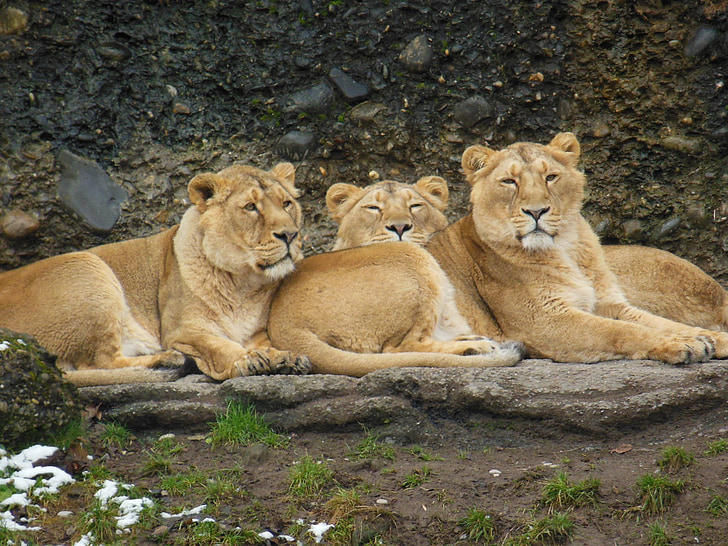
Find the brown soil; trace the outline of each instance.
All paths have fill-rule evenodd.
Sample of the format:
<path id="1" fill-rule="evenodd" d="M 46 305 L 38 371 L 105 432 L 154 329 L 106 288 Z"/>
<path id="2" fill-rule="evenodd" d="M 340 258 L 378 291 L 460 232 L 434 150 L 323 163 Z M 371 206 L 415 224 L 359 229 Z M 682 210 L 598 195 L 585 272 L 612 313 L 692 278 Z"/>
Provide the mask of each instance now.
<path id="1" fill-rule="evenodd" d="M 391 444 L 385 436 L 378 439 L 378 445 L 391 448 L 394 459 L 377 455 L 362 458 L 357 455 L 357 445 L 372 435 L 370 430 L 359 433 L 304 433 L 291 436 L 288 446 L 280 449 L 236 446 L 211 447 L 203 435 L 175 437 L 185 450 L 173 456 L 172 474 L 197 470 L 209 477 L 239 474 L 239 490 L 210 503 L 200 487 L 181 496 L 162 491 L 162 474 L 146 471 L 155 437 L 135 439 L 123 449 L 105 448 L 96 440 L 89 449 L 120 482 L 137 485 L 159 499 L 170 514 L 208 502 L 205 514 L 225 526 L 294 535 L 305 544 L 315 543 L 304 527 L 296 531 L 294 521 L 338 523 L 328 502 L 341 488 L 358 490 L 361 502 L 354 518 L 357 531 L 351 541 L 335 542 L 331 530 L 324 538 L 323 544 L 441 545 L 487 543 L 469 539 L 460 522 L 473 507 L 492 515 L 496 525 L 495 544 L 532 544 L 528 542 L 505 542 L 527 532 L 529 523 L 555 512 L 568 512 L 575 525 L 571 539 L 561 542 L 588 545 L 651 545 L 651 526 L 662 523 L 672 544 L 725 544 L 728 533 L 727 514 L 716 516 L 706 510 L 714 496 L 728 497 L 727 471 L 728 453 L 707 455 L 708 444 L 728 434 L 725 429 L 659 442 L 649 441 L 649 434 L 636 433 L 606 442 L 588 439 L 541 439 L 534 437 L 520 447 L 482 446 L 475 427 L 469 439 L 442 445 L 419 446 Z M 543 503 L 544 485 L 563 471 L 572 484 L 587 479 L 599 479 L 599 503 L 596 507 L 550 508 Z M 74 485 L 65 489 L 61 499 L 49 506 L 48 517 L 36 538 L 41 544 L 62 544 L 81 536 L 67 521 L 53 516 L 61 508 L 78 512 L 87 508 L 90 496 Z M 193 539 L 195 522 L 189 517 L 176 522 L 161 519 L 145 528 L 135 526 L 123 543 L 150 544 L 214 544 Z M 301 501 L 289 495 L 289 477 L 292 466 L 307 455 L 332 469 L 334 477 L 319 496 Z M 685 482 L 684 490 L 665 511 L 650 515 L 641 509 L 637 481 L 647 473 Z M 693 464 L 673 472 L 659 467 L 664 448 L 678 446 L 695 455 Z M 58 462 L 78 472 L 89 466 L 82 448 Z M 420 486 L 404 488 L 407 477 L 426 467 L 431 473 Z M 488 423 L 484 436 L 497 439 L 499 423 Z M 267 544 L 286 544 L 284 538 Z M 505 428 L 504 438 L 514 433 Z"/>

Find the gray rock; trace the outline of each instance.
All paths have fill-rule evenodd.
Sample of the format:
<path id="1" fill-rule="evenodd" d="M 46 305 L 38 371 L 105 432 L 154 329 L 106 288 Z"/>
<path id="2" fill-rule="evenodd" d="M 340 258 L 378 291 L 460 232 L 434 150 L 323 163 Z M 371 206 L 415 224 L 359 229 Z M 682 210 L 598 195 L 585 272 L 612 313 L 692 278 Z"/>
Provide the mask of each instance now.
<path id="1" fill-rule="evenodd" d="M 693 33 L 684 48 L 684 52 L 687 57 L 695 57 L 699 56 L 703 53 L 716 41 L 719 36 L 719 34 L 717 30 L 711 27 L 700 27 Z"/>
<path id="2" fill-rule="evenodd" d="M 62 170 L 58 188 L 58 194 L 65 205 L 74 212 L 93 229 L 101 233 L 108 233 L 113 227 L 120 215 L 120 206 L 128 197 L 127 192 L 122 188 L 114 183 L 99 165 L 94 162 L 76 155 L 64 148 L 57 157 Z"/>
<path id="3" fill-rule="evenodd" d="M 329 72 L 328 77 L 341 93 L 347 102 L 352 103 L 360 102 L 369 95 L 369 89 L 364 85 L 357 82 L 347 74 L 338 68 L 332 68 Z"/>
<path id="4" fill-rule="evenodd" d="M 710 412 L 728 400 L 728 363 L 717 362 L 681 367 L 675 367 L 648 361 L 617 361 L 594 364 L 563 364 L 542 360 L 527 360 L 515 367 L 482 369 L 446 369 L 424 368 L 390 369 L 374 372 L 360 379 L 333 375 L 285 376 L 259 376 L 233 379 L 220 384 L 187 380 L 166 384 L 127 385 L 79 389 L 84 404 L 102 404 L 102 413 L 134 428 L 207 429 L 215 413 L 224 410 L 226 401 L 231 399 L 254 405 L 272 425 L 282 430 L 336 430 L 357 429 L 363 425 L 396 427 L 398 436 L 414 439 L 435 433 L 431 423 L 439 419 L 458 427 L 471 416 L 516 419 L 544 423 L 564 429 L 599 435 L 617 431 L 622 427 L 646 427 L 656 419 L 667 420 L 686 412 Z"/>
<path id="5" fill-rule="evenodd" d="M 316 147 L 315 135 L 313 133 L 294 130 L 289 132 L 279 139 L 274 148 L 277 154 L 286 159 L 293 161 L 298 161 L 306 158 L 311 151 Z"/>
<path id="6" fill-rule="evenodd" d="M 285 101 L 284 111 L 290 113 L 296 113 L 300 112 L 309 113 L 316 113 L 326 111 L 334 99 L 334 93 L 330 86 L 324 82 L 322 82 L 316 85 L 291 94 Z"/>
<path id="7" fill-rule="evenodd" d="M 413 39 L 405 48 L 399 56 L 399 60 L 408 71 L 415 73 L 423 72 L 431 66 L 433 61 L 433 50 L 426 36 L 420 35 Z"/>
<path id="8" fill-rule="evenodd" d="M 467 129 L 471 128 L 484 119 L 491 117 L 493 114 L 493 106 L 482 97 L 476 96 L 464 100 L 456 105 L 454 109 L 453 116 L 455 120 Z"/>
<path id="9" fill-rule="evenodd" d="M 390 112 L 388 107 L 384 104 L 367 101 L 353 107 L 349 115 L 352 120 L 361 123 L 374 123 L 380 115 L 384 116 Z"/>

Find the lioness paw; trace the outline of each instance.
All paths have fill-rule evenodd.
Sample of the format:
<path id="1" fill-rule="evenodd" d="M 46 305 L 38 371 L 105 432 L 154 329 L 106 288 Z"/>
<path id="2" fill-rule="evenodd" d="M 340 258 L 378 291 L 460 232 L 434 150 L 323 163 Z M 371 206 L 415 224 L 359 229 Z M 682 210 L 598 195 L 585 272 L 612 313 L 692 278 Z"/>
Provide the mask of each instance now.
<path id="1" fill-rule="evenodd" d="M 305 375 L 311 372 L 312 366 L 307 356 L 298 356 L 295 358 L 289 359 L 278 364 L 274 373 L 290 375 Z"/>
<path id="2" fill-rule="evenodd" d="M 648 358 L 661 361 L 672 364 L 688 364 L 698 362 L 704 362 L 713 357 L 715 350 L 712 341 L 708 337 L 702 336 L 693 337 L 689 336 L 674 336 L 665 340 L 649 352 Z"/>
<path id="3" fill-rule="evenodd" d="M 718 359 L 724 359 L 728 358 L 728 333 L 724 332 L 710 331 L 706 331 L 704 334 L 713 344 L 715 351 L 714 357 Z"/>
<path id="4" fill-rule="evenodd" d="M 501 346 L 498 342 L 494 341 L 487 337 L 475 335 L 462 335 L 455 338 L 454 341 L 458 342 L 459 346 L 458 354 L 465 356 L 469 356 L 481 354 L 487 354 L 500 348 Z"/>

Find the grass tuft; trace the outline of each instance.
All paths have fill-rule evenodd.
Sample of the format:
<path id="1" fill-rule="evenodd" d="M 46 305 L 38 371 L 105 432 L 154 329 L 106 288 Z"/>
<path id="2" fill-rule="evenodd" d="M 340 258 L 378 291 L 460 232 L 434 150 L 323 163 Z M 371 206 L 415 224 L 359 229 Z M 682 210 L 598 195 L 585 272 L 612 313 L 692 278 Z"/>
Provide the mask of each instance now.
<path id="1" fill-rule="evenodd" d="M 681 480 L 673 481 L 667 478 L 650 474 L 645 474 L 638 480 L 639 498 L 642 510 L 648 514 L 654 514 L 664 512 L 667 507 L 673 502 L 677 494 L 682 492 L 684 488 L 684 482 Z"/>
<path id="2" fill-rule="evenodd" d="M 416 469 L 410 474 L 406 476 L 401 485 L 402 488 L 407 489 L 411 489 L 419 486 L 428 481 L 432 473 L 431 469 L 426 465 L 420 469 Z"/>
<path id="3" fill-rule="evenodd" d="M 720 495 L 715 495 L 711 500 L 708 505 L 707 510 L 712 516 L 718 517 L 725 516 L 728 512 L 728 499 Z"/>
<path id="4" fill-rule="evenodd" d="M 289 493 L 294 497 L 300 500 L 316 498 L 329 484 L 333 483 L 333 471 L 323 462 L 314 461 L 310 456 L 307 455 L 291 467 L 289 474 Z"/>
<path id="5" fill-rule="evenodd" d="M 664 523 L 660 521 L 657 521 L 649 525 L 649 546 L 668 546 L 671 544 L 671 540 L 668 535 L 666 527 Z"/>
<path id="6" fill-rule="evenodd" d="M 695 459 L 694 455 L 683 448 L 678 446 L 668 446 L 663 450 L 660 458 L 658 461 L 658 466 L 663 470 L 672 473 L 674 473 L 693 464 Z"/>
<path id="7" fill-rule="evenodd" d="M 132 438 L 131 432 L 123 425 L 111 422 L 106 424 L 104 430 L 100 436 L 102 442 L 105 447 L 109 447 L 114 446 L 122 449 L 128 445 Z"/>
<path id="8" fill-rule="evenodd" d="M 246 446 L 255 443 L 262 443 L 269 447 L 276 448 L 284 448 L 287 444 L 287 440 L 281 435 L 276 433 L 255 410 L 254 406 L 232 401 L 228 403 L 225 413 L 218 414 L 216 421 L 212 426 L 212 431 L 207 441 L 215 447 L 226 444 Z"/>
<path id="9" fill-rule="evenodd" d="M 495 536 L 495 525 L 492 516 L 481 510 L 475 508 L 471 508 L 463 519 L 460 520 L 458 524 L 462 527 L 467 534 L 469 539 L 476 542 L 483 541 L 493 541 Z"/>
<path id="10" fill-rule="evenodd" d="M 393 461 L 395 460 L 395 454 L 394 449 L 390 446 L 384 446 L 379 443 L 379 437 L 376 433 L 369 432 L 366 438 L 359 443 L 351 454 L 351 456 L 354 456 L 359 459 L 372 459 L 377 457 Z"/>
<path id="11" fill-rule="evenodd" d="M 708 444 L 706 449 L 705 454 L 709 456 L 715 456 L 719 455 L 728 451 L 728 439 L 718 439 Z"/>
<path id="12" fill-rule="evenodd" d="M 558 474 L 555 478 L 546 484 L 543 493 L 543 502 L 550 508 L 573 508 L 585 506 L 597 506 L 599 502 L 599 489 L 601 484 L 600 480 L 592 478 L 583 480 L 573 484 L 570 483 L 566 474 L 562 472 Z"/>

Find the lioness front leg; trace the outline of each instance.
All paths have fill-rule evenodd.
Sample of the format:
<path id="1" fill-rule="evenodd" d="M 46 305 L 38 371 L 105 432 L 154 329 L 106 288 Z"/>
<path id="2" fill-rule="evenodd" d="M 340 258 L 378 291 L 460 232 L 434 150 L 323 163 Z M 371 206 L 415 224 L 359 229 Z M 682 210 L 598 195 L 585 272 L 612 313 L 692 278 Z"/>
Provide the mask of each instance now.
<path id="1" fill-rule="evenodd" d="M 263 337 L 256 336 L 245 346 L 225 338 L 209 334 L 188 335 L 185 343 L 178 342 L 172 344 L 176 349 L 194 356 L 197 360 L 198 367 L 202 372 L 216 380 L 223 380 L 242 376 L 272 374 L 305 374 L 310 371 L 311 365 L 307 358 L 302 356 L 295 357 L 287 351 L 280 351 L 266 344 L 267 334 Z"/>
<path id="2" fill-rule="evenodd" d="M 619 318 L 677 334 L 693 336 L 705 338 L 711 346 L 711 356 L 718 359 L 724 359 L 728 358 L 728 333 L 709 330 L 688 326 L 641 310 L 631 306 L 627 306 L 622 312 Z"/>

